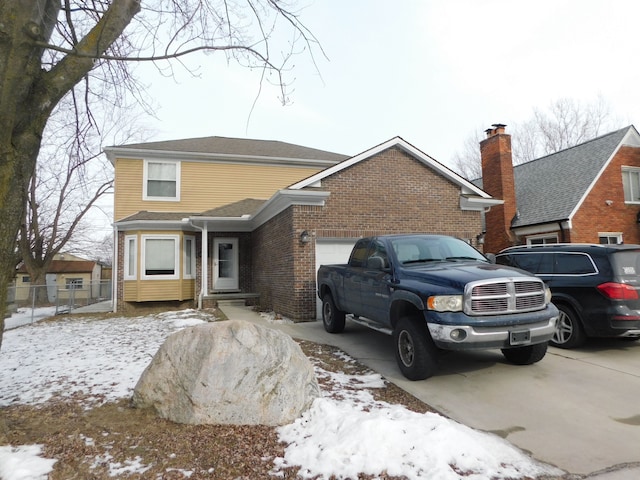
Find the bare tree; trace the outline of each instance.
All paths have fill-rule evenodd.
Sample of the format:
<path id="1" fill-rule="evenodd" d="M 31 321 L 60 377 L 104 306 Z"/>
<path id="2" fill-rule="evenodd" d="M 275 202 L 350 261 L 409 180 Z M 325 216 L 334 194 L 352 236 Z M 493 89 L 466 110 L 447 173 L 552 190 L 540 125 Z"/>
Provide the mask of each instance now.
<path id="1" fill-rule="evenodd" d="M 531 118 L 522 123 L 511 125 L 513 164 L 517 165 L 573 146 L 594 138 L 603 133 L 605 129 L 615 128 L 610 108 L 602 98 L 598 97 L 596 101 L 589 103 L 582 103 L 569 98 L 562 98 L 552 103 L 546 111 L 535 108 Z M 464 144 L 462 151 L 454 154 L 453 161 L 454 169 L 470 180 L 482 177 L 479 143 L 483 136 L 478 129 L 468 137 Z"/>
<path id="2" fill-rule="evenodd" d="M 160 68 L 173 64 L 160 62 L 172 61 L 182 64 L 185 55 L 196 51 L 221 52 L 244 66 L 261 69 L 264 80 L 280 85 L 282 102 L 287 102 L 287 83 L 285 79 L 290 58 L 297 53 L 311 54 L 317 43 L 295 13 L 286 9 L 283 2 L 274 0 L 53 0 L 3 0 L 0 4 L 0 144 L 0 248 L 0 347 L 3 333 L 7 287 L 13 272 L 16 238 L 24 219 L 29 193 L 43 141 L 43 134 L 50 116 L 63 98 L 70 95 L 76 104 L 103 101 L 95 89 L 95 85 L 104 85 L 114 92 L 130 92 L 141 99 L 143 90 L 127 66 L 136 61 L 154 61 Z M 282 47 L 275 48 L 283 37 Z"/>

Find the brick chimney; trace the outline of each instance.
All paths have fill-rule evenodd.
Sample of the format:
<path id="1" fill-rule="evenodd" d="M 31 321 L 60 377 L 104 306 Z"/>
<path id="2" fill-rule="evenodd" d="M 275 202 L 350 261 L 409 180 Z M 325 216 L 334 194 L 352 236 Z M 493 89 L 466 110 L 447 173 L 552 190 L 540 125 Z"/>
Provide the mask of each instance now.
<path id="1" fill-rule="evenodd" d="M 487 252 L 496 253 L 503 249 L 514 244 L 515 240 L 510 228 L 517 211 L 511 145 L 511 136 L 505 133 L 505 124 L 493 124 L 492 128 L 486 130 L 487 138 L 480 142 L 482 168 L 483 190 L 495 198 L 504 200 L 504 204 L 491 207 L 490 211 L 486 213 L 486 229 L 485 242 L 483 250 Z"/>

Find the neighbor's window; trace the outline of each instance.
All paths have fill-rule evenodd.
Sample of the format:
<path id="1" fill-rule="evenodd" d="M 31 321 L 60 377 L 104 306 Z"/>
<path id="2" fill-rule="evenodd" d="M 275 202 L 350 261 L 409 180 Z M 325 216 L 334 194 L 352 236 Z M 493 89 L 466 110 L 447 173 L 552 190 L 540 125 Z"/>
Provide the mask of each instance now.
<path id="1" fill-rule="evenodd" d="M 627 168 L 623 167 L 622 172 L 623 187 L 625 202 L 632 203 L 640 203 L 640 169 L 636 168 Z"/>
<path id="2" fill-rule="evenodd" d="M 29 283 L 31 282 L 30 277 L 31 276 L 23 276 L 22 278 L 22 282 L 25 283 Z"/>
<path id="3" fill-rule="evenodd" d="M 126 236 L 125 238 L 124 257 L 125 261 L 124 270 L 124 279 L 129 280 L 136 279 L 137 275 L 137 236 Z"/>
<path id="4" fill-rule="evenodd" d="M 179 252 L 178 247 L 180 238 L 176 235 L 168 235 L 166 236 L 143 236 L 143 250 L 142 254 L 143 266 L 143 278 L 152 279 L 176 279 L 179 277 L 177 267 L 179 263 Z"/>
<path id="5" fill-rule="evenodd" d="M 550 244 L 554 244 L 558 243 L 558 239 L 557 235 L 551 235 L 547 236 L 529 237 L 527 239 L 527 245 L 537 245 Z"/>
<path id="6" fill-rule="evenodd" d="M 83 287 L 83 279 L 81 278 L 66 278 L 66 288 L 70 290 L 75 290 L 84 288 Z"/>
<path id="7" fill-rule="evenodd" d="M 154 200 L 177 201 L 180 199 L 180 163 L 173 161 L 153 161 L 149 160 L 144 162 L 144 200 Z"/>
<path id="8" fill-rule="evenodd" d="M 622 238 L 622 233 L 614 233 L 608 232 L 610 233 L 599 233 L 599 243 L 602 244 L 621 244 L 623 243 Z"/>
<path id="9" fill-rule="evenodd" d="M 195 237 L 189 236 L 184 236 L 184 278 L 195 278 L 195 271 L 196 267 L 195 260 Z"/>

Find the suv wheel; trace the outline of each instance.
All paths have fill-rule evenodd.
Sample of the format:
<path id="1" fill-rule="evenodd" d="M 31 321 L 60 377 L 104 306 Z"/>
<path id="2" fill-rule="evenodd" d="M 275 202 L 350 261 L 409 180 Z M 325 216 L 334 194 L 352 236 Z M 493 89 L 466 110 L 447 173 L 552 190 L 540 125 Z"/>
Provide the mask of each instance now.
<path id="1" fill-rule="evenodd" d="M 431 337 L 425 324 L 410 317 L 404 317 L 399 320 L 397 325 L 393 332 L 393 337 L 395 348 L 395 354 L 398 365 L 404 376 L 410 380 L 420 380 L 425 379 L 433 375 L 437 368 L 438 350 Z"/>
<path id="2" fill-rule="evenodd" d="M 586 339 L 586 335 L 577 314 L 574 311 L 571 307 L 563 304 L 558 304 L 559 316 L 555 332 L 549 343 L 556 347 L 568 349 L 577 347 L 584 343 Z"/>

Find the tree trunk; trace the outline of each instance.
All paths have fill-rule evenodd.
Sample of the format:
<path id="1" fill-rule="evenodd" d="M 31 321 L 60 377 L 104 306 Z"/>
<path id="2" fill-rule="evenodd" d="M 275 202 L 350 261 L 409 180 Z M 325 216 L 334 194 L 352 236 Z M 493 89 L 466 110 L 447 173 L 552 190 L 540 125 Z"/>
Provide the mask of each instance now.
<path id="1" fill-rule="evenodd" d="M 51 113 L 62 97 L 68 93 L 95 65 L 93 57 L 103 54 L 121 34 L 140 9 L 140 0 L 113 0 L 94 28 L 74 46 L 79 55 L 67 55 L 47 71 L 42 64 L 43 44 L 49 41 L 61 8 L 60 0 L 1 0 L 0 5 L 0 283 L 0 349 L 2 344 L 8 285 L 15 274 L 16 238 L 21 224 L 24 220 L 28 183 L 34 172 L 45 126 Z"/>

